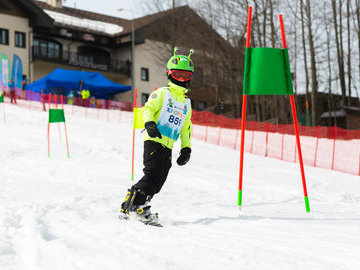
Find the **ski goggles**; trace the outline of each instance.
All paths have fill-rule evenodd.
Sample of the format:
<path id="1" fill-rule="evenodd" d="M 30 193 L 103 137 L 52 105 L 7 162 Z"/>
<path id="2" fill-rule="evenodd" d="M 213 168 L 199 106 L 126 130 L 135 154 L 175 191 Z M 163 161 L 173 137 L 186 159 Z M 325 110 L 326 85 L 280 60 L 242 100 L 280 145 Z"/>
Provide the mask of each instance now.
<path id="1" fill-rule="evenodd" d="M 190 80 L 192 76 L 192 72 L 191 71 L 179 70 L 167 70 L 167 73 L 171 75 L 173 79 L 183 82 L 188 81 Z"/>

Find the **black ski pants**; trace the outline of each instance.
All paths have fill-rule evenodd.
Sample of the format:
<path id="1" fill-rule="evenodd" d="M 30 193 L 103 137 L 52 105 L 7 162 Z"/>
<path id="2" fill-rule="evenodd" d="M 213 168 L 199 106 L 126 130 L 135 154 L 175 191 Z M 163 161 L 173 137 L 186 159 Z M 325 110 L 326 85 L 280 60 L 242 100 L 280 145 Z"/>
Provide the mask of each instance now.
<path id="1" fill-rule="evenodd" d="M 167 178 L 170 169 L 172 165 L 171 161 L 172 157 L 172 150 L 166 147 L 159 143 L 149 140 L 144 142 L 144 148 L 143 163 L 145 167 L 143 168 L 144 175 L 134 186 L 135 188 L 140 189 L 145 192 L 146 196 L 152 196 L 160 191 Z"/>

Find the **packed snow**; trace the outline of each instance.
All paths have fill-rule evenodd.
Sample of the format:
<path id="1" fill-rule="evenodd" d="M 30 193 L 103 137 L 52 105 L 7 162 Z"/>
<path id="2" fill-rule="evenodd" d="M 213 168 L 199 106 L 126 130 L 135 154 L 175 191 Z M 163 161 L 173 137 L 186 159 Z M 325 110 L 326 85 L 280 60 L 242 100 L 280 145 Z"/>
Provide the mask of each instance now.
<path id="1" fill-rule="evenodd" d="M 192 156 L 188 165 L 180 167 L 174 162 L 168 178 L 162 190 L 151 202 L 153 212 L 158 212 L 163 228 L 148 226 L 135 221 L 118 220 L 119 208 L 127 190 L 131 185 L 131 146 L 132 142 L 131 113 L 111 111 L 110 121 L 85 118 L 85 114 L 72 114 L 72 108 L 66 107 L 67 126 L 71 158 L 67 158 L 63 124 L 51 124 L 51 154 L 47 156 L 47 113 L 25 109 L 6 104 L 6 123 L 4 123 L 0 106 L 0 269 L 62 269 L 132 269 L 308 269 L 360 269 L 360 177 L 312 167 L 305 167 L 311 211 L 306 214 L 299 165 L 245 153 L 244 168 L 243 203 L 242 212 L 237 207 L 239 152 L 193 139 Z M 142 134 L 139 130 L 136 137 L 135 156 L 135 179 L 142 177 Z M 174 161 L 179 153 L 179 142 L 172 153 Z"/>

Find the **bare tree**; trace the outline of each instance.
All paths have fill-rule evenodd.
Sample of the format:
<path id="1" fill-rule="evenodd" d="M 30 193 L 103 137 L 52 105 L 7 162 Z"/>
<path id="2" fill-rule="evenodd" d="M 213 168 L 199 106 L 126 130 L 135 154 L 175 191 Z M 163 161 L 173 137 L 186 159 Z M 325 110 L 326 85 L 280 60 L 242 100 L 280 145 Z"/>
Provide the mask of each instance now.
<path id="1" fill-rule="evenodd" d="M 247 10 L 249 5 L 254 6 L 252 18 L 251 47 L 277 47 L 281 46 L 277 24 L 276 10 L 282 10 L 285 15 L 285 28 L 291 31 L 287 35 L 289 47 L 293 51 L 291 65 L 295 75 L 294 82 L 297 100 L 302 100 L 301 90 L 305 92 L 305 101 L 310 103 L 312 119 L 306 114 L 306 124 L 310 125 L 311 119 L 313 125 L 319 124 L 320 114 L 328 107 L 331 114 L 331 120 L 336 120 L 333 112 L 337 110 L 338 102 L 337 91 L 341 89 L 341 104 L 355 104 L 351 97 L 354 93 L 358 96 L 360 72 L 360 59 L 359 55 L 360 47 L 360 0 L 339 0 L 323 1 L 324 5 L 322 9 L 314 8 L 320 1 L 301 0 L 297 2 L 290 0 L 286 1 L 272 0 L 206 0 L 198 1 L 178 0 L 174 1 L 148 0 L 157 3 L 161 9 L 165 6 L 169 8 L 183 4 L 187 2 L 212 27 L 216 29 L 228 45 L 220 48 L 214 33 L 205 33 L 204 46 L 209 54 L 216 60 L 207 64 L 203 60 L 202 64 L 212 66 L 217 69 L 212 72 L 212 86 L 216 95 L 216 109 L 226 95 L 231 104 L 233 116 L 239 116 L 241 109 L 243 71 L 247 17 Z M 269 96 L 249 96 L 248 111 L 249 118 L 261 121 L 268 121 L 272 120 L 283 122 L 290 120 L 290 109 L 286 107 L 285 98 Z M 189 30 L 187 25 L 181 22 L 174 24 L 176 34 L 178 27 Z M 317 92 L 327 92 L 327 106 L 319 99 L 324 97 Z M 299 115 L 305 111 L 305 107 L 299 106 Z M 164 25 L 165 32 L 171 30 L 168 25 Z M 177 37 L 174 43 L 181 42 L 181 37 Z M 196 61 L 198 69 L 201 61 Z M 358 60 L 357 68 L 353 65 Z"/>
<path id="2" fill-rule="evenodd" d="M 329 126 L 331 126 L 334 108 L 333 100 L 332 95 L 332 71 L 331 50 L 330 45 L 331 35 L 329 27 L 329 23 L 328 15 L 326 11 L 326 3 L 324 3 L 323 13 L 323 17 L 324 21 L 326 34 L 327 56 L 328 77 L 328 98 L 329 118 Z M 336 126 L 336 118 L 334 114 L 334 123 Z"/>
<path id="3" fill-rule="evenodd" d="M 340 15 L 339 24 L 337 18 L 337 14 L 336 1 L 332 0 L 333 19 L 335 32 L 335 37 L 337 52 L 338 63 L 339 71 L 340 84 L 341 88 L 342 98 L 343 105 L 345 105 L 346 92 L 345 85 L 344 70 L 344 66 L 342 50 L 342 29 L 341 25 L 342 25 L 341 21 L 341 17 Z M 339 6 L 340 8 L 339 13 L 341 14 L 341 0 L 339 0 Z M 341 29 L 341 31 L 338 30 Z"/>
<path id="4" fill-rule="evenodd" d="M 304 60 L 305 81 L 306 98 L 306 102 L 308 102 L 310 100 L 309 95 L 309 79 L 307 59 L 306 40 L 305 36 L 304 11 L 304 7 L 303 0 L 300 0 L 301 21 L 302 37 L 303 56 Z M 306 113 L 306 125 L 309 126 L 310 124 L 310 119 L 308 119 L 308 115 Z"/>
<path id="5" fill-rule="evenodd" d="M 350 32 L 351 34 L 350 23 L 350 0 L 347 0 L 347 6 L 346 4 L 347 14 L 347 46 L 347 54 L 348 52 L 347 63 L 348 81 L 348 96 L 347 105 L 350 106 L 351 104 L 351 45 L 351 37 Z"/>
<path id="6" fill-rule="evenodd" d="M 317 109 L 317 96 L 318 86 L 317 75 L 316 66 L 315 53 L 314 42 L 312 32 L 312 26 L 311 13 L 310 0 L 306 0 L 306 14 L 307 18 L 308 34 L 308 38 L 310 54 L 311 70 L 311 84 L 312 110 L 312 121 L 313 125 L 316 125 L 318 120 Z"/>

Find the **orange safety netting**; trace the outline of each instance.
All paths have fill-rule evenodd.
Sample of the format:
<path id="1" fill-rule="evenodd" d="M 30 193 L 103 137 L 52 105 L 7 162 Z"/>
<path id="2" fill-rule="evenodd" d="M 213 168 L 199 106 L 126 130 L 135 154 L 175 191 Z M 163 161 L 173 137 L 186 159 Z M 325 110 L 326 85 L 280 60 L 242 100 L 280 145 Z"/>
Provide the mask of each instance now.
<path id="1" fill-rule="evenodd" d="M 304 164 L 316 167 L 326 168 L 353 174 L 360 175 L 360 130 L 347 130 L 336 127 L 309 127 L 299 126 L 299 130 Z M 253 121 L 247 121 L 245 127 L 245 151 L 250 153 L 267 157 L 271 157 L 286 161 L 294 162 L 298 162 L 294 128 L 293 124 L 283 125 L 279 125 Z M 231 119 L 220 115 L 216 115 L 209 112 L 205 112 L 193 111 L 192 121 L 195 126 L 193 130 L 193 137 L 210 143 L 231 148 L 238 150 L 240 149 L 240 127 L 241 119 Z"/>
<path id="2" fill-rule="evenodd" d="M 336 127 L 311 127 L 299 126 L 299 130 L 304 164 L 311 166 L 325 168 L 353 174 L 360 175 L 360 130 L 347 130 Z M 253 154 L 280 159 L 285 161 L 298 162 L 294 128 L 293 124 L 279 125 L 253 121 L 247 121 L 245 128 L 245 151 Z M 232 119 L 224 116 L 202 111 L 192 111 L 193 137 L 214 144 L 227 147 L 236 150 L 240 150 L 240 133 L 241 119 Z M 91 118 L 132 123 L 132 119 L 122 116 L 121 112 L 126 111 L 132 111 L 132 103 L 122 101 L 100 100 L 91 101 L 87 104 L 82 104 L 80 99 L 73 98 L 73 104 L 79 106 L 70 106 L 66 109 L 70 115 L 76 114 Z M 18 106 L 36 110 L 48 109 L 44 106 L 48 101 L 47 96 L 42 96 L 38 93 L 30 91 L 21 92 L 21 89 L 17 89 Z M 63 103 L 68 104 L 66 96 Z M 7 97 L 7 103 L 10 99 Z"/>

